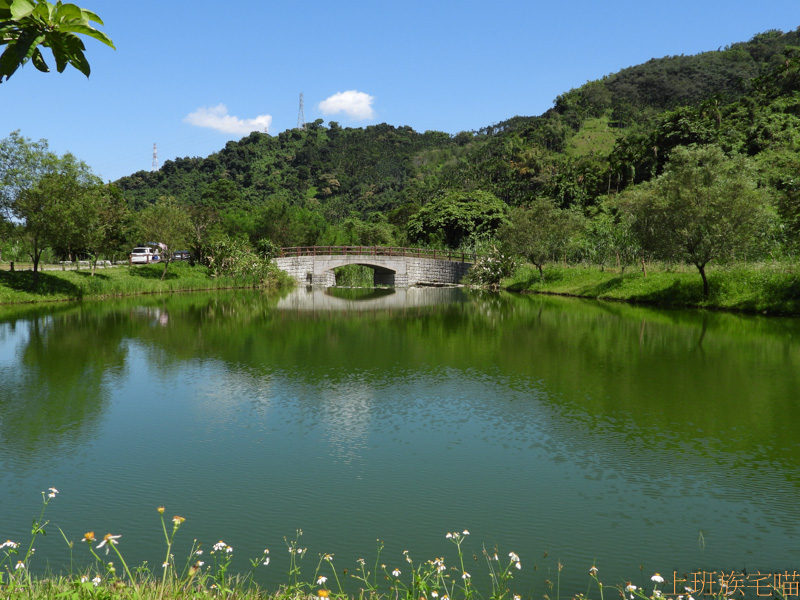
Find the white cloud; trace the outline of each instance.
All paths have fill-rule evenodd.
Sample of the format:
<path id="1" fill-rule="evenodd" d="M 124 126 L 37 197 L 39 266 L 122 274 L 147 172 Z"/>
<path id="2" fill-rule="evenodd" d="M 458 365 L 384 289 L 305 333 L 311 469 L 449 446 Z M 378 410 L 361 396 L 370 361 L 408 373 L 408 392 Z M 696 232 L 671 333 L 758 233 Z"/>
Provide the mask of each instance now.
<path id="1" fill-rule="evenodd" d="M 245 135 L 253 131 L 263 131 L 269 127 L 272 121 L 272 115 L 260 115 L 250 119 L 242 119 L 228 114 L 227 108 L 223 103 L 213 107 L 203 107 L 199 108 L 185 117 L 184 121 L 195 126 L 210 128 L 225 133 Z"/>
<path id="2" fill-rule="evenodd" d="M 374 111 L 372 107 L 375 98 L 365 93 L 354 90 L 336 93 L 325 100 L 319 103 L 319 108 L 323 114 L 328 115 L 343 113 L 354 119 L 363 120 L 372 119 L 374 116 Z"/>

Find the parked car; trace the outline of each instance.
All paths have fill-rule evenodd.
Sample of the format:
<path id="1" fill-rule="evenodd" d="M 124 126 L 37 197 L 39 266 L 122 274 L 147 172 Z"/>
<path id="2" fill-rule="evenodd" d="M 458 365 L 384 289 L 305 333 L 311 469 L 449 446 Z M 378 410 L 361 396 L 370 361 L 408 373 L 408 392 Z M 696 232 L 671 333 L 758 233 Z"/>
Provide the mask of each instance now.
<path id="1" fill-rule="evenodd" d="M 129 256 L 130 263 L 135 264 L 144 264 L 154 262 L 158 262 L 160 258 L 150 247 L 140 246 L 133 249 Z"/>
<path id="2" fill-rule="evenodd" d="M 172 257 L 172 261 L 187 261 L 191 259 L 191 252 L 184 250 L 181 250 L 173 252 Z"/>

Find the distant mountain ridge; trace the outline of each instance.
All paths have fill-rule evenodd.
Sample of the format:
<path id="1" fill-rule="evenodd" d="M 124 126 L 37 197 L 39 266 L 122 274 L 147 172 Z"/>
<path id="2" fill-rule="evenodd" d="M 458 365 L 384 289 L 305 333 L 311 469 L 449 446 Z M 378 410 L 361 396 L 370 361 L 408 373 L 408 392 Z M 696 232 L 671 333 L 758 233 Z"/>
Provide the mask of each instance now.
<path id="1" fill-rule="evenodd" d="M 475 131 L 450 134 L 382 124 L 346 129 L 333 122 L 324 127 L 322 119 L 273 136 L 255 132 L 205 158 L 183 158 L 165 162 L 158 172 L 140 171 L 115 182 L 135 210 L 167 194 L 188 205 L 205 205 L 221 211 L 247 213 L 248 207 L 277 204 L 310 213 L 332 225 L 351 220 L 389 223 L 400 236 L 409 217 L 430 199 L 449 190 L 485 190 L 511 206 L 542 196 L 556 199 L 561 206 L 588 210 L 602 197 L 653 177 L 662 169 L 671 148 L 687 143 L 716 144 L 729 154 L 744 153 L 760 162 L 761 185 L 775 186 L 779 206 L 794 203 L 790 181 L 800 181 L 797 156 L 800 133 L 800 28 L 791 32 L 769 31 L 716 51 L 654 59 L 582 85 L 557 97 L 553 107 L 540 116 L 516 116 Z"/>

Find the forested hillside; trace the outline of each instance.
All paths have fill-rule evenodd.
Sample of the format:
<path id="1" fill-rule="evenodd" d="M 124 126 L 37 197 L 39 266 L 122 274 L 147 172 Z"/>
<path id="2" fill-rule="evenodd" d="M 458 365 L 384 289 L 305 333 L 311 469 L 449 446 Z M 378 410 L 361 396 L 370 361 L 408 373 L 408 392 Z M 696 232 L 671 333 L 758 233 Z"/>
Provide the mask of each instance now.
<path id="1" fill-rule="evenodd" d="M 494 198 L 510 209 L 544 198 L 593 222 L 601 212 L 614 223 L 620 221 L 611 200 L 633 185 L 642 184 L 660 176 L 677 146 L 716 145 L 729 157 L 746 156 L 752 162 L 754 182 L 767 193 L 780 216 L 773 233 L 782 251 L 793 252 L 793 236 L 800 235 L 798 201 L 800 121 L 800 29 L 787 33 L 771 31 L 713 52 L 655 59 L 590 82 L 555 99 L 554 107 L 541 116 L 517 117 L 479 130 L 452 135 L 382 124 L 354 130 L 320 120 L 275 136 L 255 132 L 206 158 L 185 158 L 166 162 L 158 172 L 137 172 L 116 182 L 133 210 L 141 210 L 165 195 L 214 217 L 212 230 L 255 242 L 267 239 L 278 245 L 329 243 L 464 244 L 494 234 L 494 228 L 460 223 L 463 236 L 447 235 L 448 222 L 420 227 L 421 209 L 432 201 L 456 208 L 454 218 L 472 219 L 467 215 Z M 585 234 L 569 251 L 586 252 Z M 437 225 L 442 235 L 430 235 Z"/>

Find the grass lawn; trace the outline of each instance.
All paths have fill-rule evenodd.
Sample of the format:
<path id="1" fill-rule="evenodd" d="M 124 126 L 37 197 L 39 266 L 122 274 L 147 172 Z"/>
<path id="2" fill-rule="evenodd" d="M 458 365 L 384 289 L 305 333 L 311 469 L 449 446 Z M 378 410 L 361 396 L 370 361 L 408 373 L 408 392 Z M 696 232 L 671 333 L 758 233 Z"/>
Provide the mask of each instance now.
<path id="1" fill-rule="evenodd" d="M 641 270 L 629 269 L 623 274 L 617 269 L 601 269 L 595 266 L 572 266 L 548 265 L 544 271 L 545 281 L 541 282 L 538 270 L 529 265 L 521 267 L 513 276 L 502 283 L 510 291 L 546 293 L 667 306 L 722 309 L 775 314 L 800 315 L 800 267 L 784 264 L 749 264 L 726 267 L 707 267 L 711 294 L 704 298 L 701 278 L 696 268 L 683 266 L 667 268 L 663 266 L 649 265 L 646 279 Z"/>
<path id="2" fill-rule="evenodd" d="M 192 266 L 185 262 L 170 263 L 163 282 L 161 276 L 164 268 L 162 264 L 119 266 L 108 268 L 98 268 L 93 277 L 89 269 L 73 270 L 49 270 L 38 272 L 38 284 L 34 287 L 32 270 L 13 270 L 0 269 L 0 304 L 75 300 L 87 298 L 100 298 L 138 294 L 243 287 L 248 283 L 228 278 L 212 278 L 204 266 Z M 284 281 L 282 277 L 276 277 L 276 283 Z"/>

